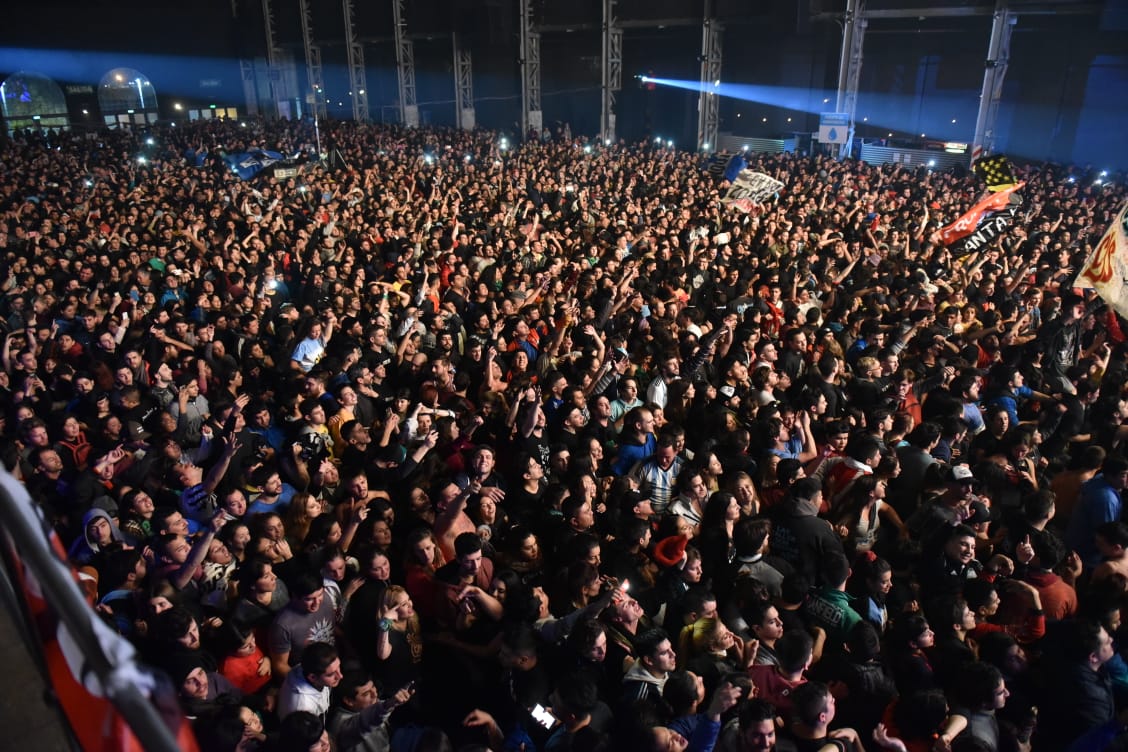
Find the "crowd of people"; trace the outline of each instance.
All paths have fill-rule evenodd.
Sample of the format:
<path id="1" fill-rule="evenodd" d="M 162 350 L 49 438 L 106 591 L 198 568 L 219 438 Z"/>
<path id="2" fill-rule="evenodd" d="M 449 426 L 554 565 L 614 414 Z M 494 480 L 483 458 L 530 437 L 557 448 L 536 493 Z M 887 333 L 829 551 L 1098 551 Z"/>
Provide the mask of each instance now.
<path id="1" fill-rule="evenodd" d="M 312 156 L 316 137 L 309 122 L 211 121 L 91 134 L 18 132 L 1 146 L 2 457 L 67 546 L 94 610 L 172 679 L 203 751 L 446 750 L 764 752 L 770 750 L 1091 750 L 1124 748 L 1128 668 L 1118 648 L 1128 575 L 1128 527 L 1120 520 L 1128 469 L 1128 348 L 1121 319 L 1074 279 L 1126 197 L 1125 182 L 1055 165 L 1019 168 L 1025 201 L 1013 226 L 983 250 L 958 258 L 935 235 L 983 196 L 975 176 L 798 154 L 749 155 L 750 167 L 784 183 L 777 196 L 745 212 L 724 204 L 725 182 L 703 169 L 702 156 L 645 142 L 605 145 L 560 133 L 509 142 L 498 134 L 322 122 L 327 161 L 303 158 L 297 176 L 240 179 L 222 157 L 256 148 Z"/>

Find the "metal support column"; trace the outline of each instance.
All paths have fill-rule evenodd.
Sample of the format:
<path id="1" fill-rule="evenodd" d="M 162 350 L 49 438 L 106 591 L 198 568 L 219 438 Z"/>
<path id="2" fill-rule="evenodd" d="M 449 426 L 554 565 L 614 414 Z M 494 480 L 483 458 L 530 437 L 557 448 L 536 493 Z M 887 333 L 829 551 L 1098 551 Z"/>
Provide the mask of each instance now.
<path id="1" fill-rule="evenodd" d="M 990 155 L 994 149 L 996 137 L 996 125 L 1003 87 L 1009 59 L 1011 37 L 1017 18 L 1009 11 L 1008 0 L 997 0 L 993 18 L 989 47 L 973 140 L 972 157 L 973 161 L 983 156 Z"/>
<path id="2" fill-rule="evenodd" d="M 839 158 L 849 154 L 855 131 L 855 122 L 860 74 L 863 60 L 864 38 L 868 22 L 865 9 L 865 0 L 847 0 L 846 14 L 842 20 L 843 34 L 840 59 L 836 105 L 836 112 L 849 114 L 849 133 L 845 148 L 839 147 Z"/>
<path id="3" fill-rule="evenodd" d="M 400 123 L 410 128 L 418 127 L 419 123 L 414 64 L 413 42 L 407 38 L 404 16 L 404 0 L 393 0 L 392 4 L 397 67 L 397 80 L 399 92 Z"/>
<path id="4" fill-rule="evenodd" d="M 476 118 L 474 104 L 471 50 L 461 47 L 458 35 L 456 31 L 452 36 L 453 56 L 455 80 L 456 118 L 458 127 L 463 130 L 474 130 Z"/>
<path id="5" fill-rule="evenodd" d="M 320 46 L 314 42 L 310 0 L 299 0 L 299 12 L 303 35 L 303 42 L 306 60 L 307 82 L 309 89 L 304 99 L 310 105 L 313 115 L 320 120 L 326 118 L 326 104 Z"/>
<path id="6" fill-rule="evenodd" d="M 615 93 L 622 89 L 622 55 L 623 31 L 614 15 L 616 0 L 603 0 L 602 39 L 601 61 L 602 65 L 602 79 L 601 138 L 608 144 L 616 140 Z"/>
<path id="7" fill-rule="evenodd" d="M 701 86 L 698 105 L 699 117 L 697 140 L 697 149 L 708 152 L 716 148 L 719 128 L 719 86 L 722 64 L 722 25 L 712 17 L 712 1 L 706 1 L 705 15 L 702 27 L 703 31 L 701 61 Z"/>
<path id="8" fill-rule="evenodd" d="M 254 64 L 253 60 L 247 59 L 240 59 L 240 69 L 245 101 L 245 111 L 248 116 L 254 117 L 259 114 L 259 108 L 257 84 Z"/>
<path id="9" fill-rule="evenodd" d="M 285 56 L 277 45 L 274 33 L 273 13 L 271 0 L 262 0 L 267 57 L 269 70 L 268 79 L 271 95 L 273 117 L 282 117 L 288 111 L 283 80 L 282 62 Z"/>
<path id="10" fill-rule="evenodd" d="M 543 121 L 541 105 L 540 52 L 540 33 L 534 29 L 532 15 L 531 0 L 520 0 L 520 61 L 522 84 L 522 138 L 526 137 L 532 129 L 541 132 Z"/>
<path id="11" fill-rule="evenodd" d="M 367 92 L 364 47 L 357 37 L 353 17 L 353 0 L 342 0 L 342 7 L 345 33 L 350 92 L 352 104 L 354 122 L 368 122 L 370 117 Z"/>

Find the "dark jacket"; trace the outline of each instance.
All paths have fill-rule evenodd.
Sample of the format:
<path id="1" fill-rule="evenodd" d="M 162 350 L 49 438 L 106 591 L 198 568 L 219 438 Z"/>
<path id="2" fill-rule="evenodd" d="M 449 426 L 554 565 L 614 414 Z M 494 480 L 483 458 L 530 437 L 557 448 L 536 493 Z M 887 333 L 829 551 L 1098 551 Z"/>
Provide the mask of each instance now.
<path id="1" fill-rule="evenodd" d="M 1048 695 L 1040 706 L 1046 713 L 1038 722 L 1039 743 L 1037 749 L 1066 749 L 1074 739 L 1115 717 L 1115 707 L 1110 679 L 1102 672 L 1092 670 L 1087 666 L 1071 662 L 1058 672 L 1056 679 L 1047 690 Z"/>

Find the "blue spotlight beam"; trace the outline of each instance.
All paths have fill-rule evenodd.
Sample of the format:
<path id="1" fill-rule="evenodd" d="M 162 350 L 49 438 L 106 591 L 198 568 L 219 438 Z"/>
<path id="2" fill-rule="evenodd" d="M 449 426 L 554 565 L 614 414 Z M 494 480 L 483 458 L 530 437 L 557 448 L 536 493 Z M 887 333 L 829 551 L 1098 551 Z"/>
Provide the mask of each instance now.
<path id="1" fill-rule="evenodd" d="M 935 113 L 923 119 L 914 115 L 912 105 L 920 100 L 914 97 L 867 93 L 863 92 L 859 94 L 856 122 L 878 130 L 885 130 L 918 136 L 923 133 L 941 140 L 969 141 L 977 110 L 977 92 L 970 89 L 954 94 L 930 93 L 926 100 L 927 108 Z M 835 91 L 790 87 L 767 86 L 725 82 L 704 84 L 697 80 L 672 79 L 643 76 L 640 81 L 694 92 L 709 91 L 729 98 L 812 115 L 834 110 Z"/>

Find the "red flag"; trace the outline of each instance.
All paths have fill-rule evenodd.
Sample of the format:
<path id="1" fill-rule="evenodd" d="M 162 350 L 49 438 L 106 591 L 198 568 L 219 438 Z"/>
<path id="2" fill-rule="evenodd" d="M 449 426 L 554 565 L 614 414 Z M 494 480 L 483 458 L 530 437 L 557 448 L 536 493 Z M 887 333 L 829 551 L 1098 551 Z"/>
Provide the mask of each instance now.
<path id="1" fill-rule="evenodd" d="M 1019 183 L 1002 191 L 991 193 L 953 223 L 941 229 L 938 234 L 942 243 L 947 245 L 974 232 L 985 215 L 1005 209 L 1010 202 L 1010 197 L 1012 193 L 1022 188 L 1025 183 Z"/>

